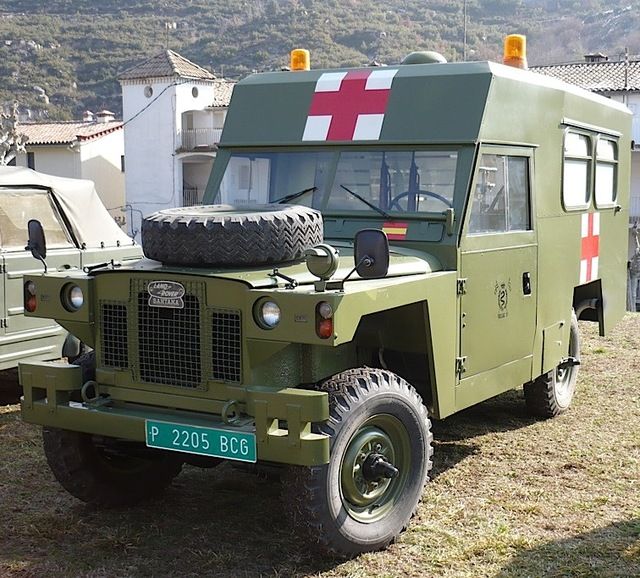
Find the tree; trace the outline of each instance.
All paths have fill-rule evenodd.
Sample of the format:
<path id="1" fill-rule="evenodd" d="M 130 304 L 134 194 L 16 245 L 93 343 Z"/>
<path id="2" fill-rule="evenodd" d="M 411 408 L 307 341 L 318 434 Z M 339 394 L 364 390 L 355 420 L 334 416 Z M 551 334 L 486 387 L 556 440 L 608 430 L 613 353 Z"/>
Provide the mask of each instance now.
<path id="1" fill-rule="evenodd" d="M 25 143 L 27 139 L 26 135 L 18 133 L 18 102 L 14 101 L 12 113 L 0 113 L 0 165 L 7 165 L 16 158 L 17 154 L 21 152 L 26 152 Z"/>

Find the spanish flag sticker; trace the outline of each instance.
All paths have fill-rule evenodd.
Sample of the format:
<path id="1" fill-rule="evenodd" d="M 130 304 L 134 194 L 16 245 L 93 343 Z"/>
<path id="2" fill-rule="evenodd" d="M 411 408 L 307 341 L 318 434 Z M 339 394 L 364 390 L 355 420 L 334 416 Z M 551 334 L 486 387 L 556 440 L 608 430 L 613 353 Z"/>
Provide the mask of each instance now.
<path id="1" fill-rule="evenodd" d="M 385 222 L 382 229 L 386 234 L 389 240 L 404 240 L 406 237 L 408 227 L 408 223 L 398 222 Z"/>

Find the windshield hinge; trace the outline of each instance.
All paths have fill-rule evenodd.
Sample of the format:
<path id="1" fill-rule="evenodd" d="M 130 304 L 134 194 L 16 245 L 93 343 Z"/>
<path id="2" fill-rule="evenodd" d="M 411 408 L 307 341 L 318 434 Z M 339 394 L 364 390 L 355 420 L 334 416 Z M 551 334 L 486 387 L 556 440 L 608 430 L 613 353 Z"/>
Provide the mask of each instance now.
<path id="1" fill-rule="evenodd" d="M 467 278 L 460 278 L 458 279 L 457 280 L 457 295 L 461 295 L 466 294 L 466 286 Z"/>
<path id="2" fill-rule="evenodd" d="M 462 376 L 466 371 L 466 363 L 467 357 L 465 356 L 461 356 L 463 357 L 457 357 L 456 360 L 456 373 L 458 376 L 458 378 L 462 378 Z"/>

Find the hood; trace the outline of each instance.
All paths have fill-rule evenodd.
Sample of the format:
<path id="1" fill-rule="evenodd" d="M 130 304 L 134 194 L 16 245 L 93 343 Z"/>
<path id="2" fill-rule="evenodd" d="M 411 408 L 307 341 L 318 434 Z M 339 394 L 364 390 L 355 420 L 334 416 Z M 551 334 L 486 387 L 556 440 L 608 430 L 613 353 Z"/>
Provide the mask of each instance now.
<path id="1" fill-rule="evenodd" d="M 319 279 L 309 272 L 304 261 L 300 261 L 253 268 L 245 267 L 235 269 L 225 268 L 193 268 L 165 266 L 156 261 L 145 259 L 129 267 L 120 270 L 185 274 L 219 278 L 243 282 L 253 288 L 273 288 L 279 286 L 284 287 L 287 282 L 282 278 L 275 278 L 270 276 L 276 268 L 280 273 L 297 281 L 298 285 L 312 284 Z M 388 273 L 385 278 L 413 275 L 420 275 L 442 270 L 442 264 L 432 255 L 401 247 L 391 247 L 390 252 L 390 260 Z M 344 279 L 354 267 L 353 245 L 344 243 L 331 243 L 339 252 L 339 266 L 331 281 L 338 281 Z M 350 281 L 357 281 L 362 279 L 355 273 L 351 276 Z"/>

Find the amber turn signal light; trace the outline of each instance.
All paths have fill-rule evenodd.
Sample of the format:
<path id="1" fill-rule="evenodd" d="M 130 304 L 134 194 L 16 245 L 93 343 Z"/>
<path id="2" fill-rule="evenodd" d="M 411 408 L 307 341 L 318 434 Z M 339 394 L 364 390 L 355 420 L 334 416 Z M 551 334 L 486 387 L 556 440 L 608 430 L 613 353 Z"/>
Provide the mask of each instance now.
<path id="1" fill-rule="evenodd" d="M 30 280 L 24 283 L 24 309 L 28 312 L 33 312 L 37 309 L 36 287 L 34 282 Z"/>
<path id="2" fill-rule="evenodd" d="M 318 304 L 316 308 L 316 332 L 319 337 L 323 339 L 327 339 L 333 336 L 334 329 L 333 318 L 333 309 L 328 302 L 323 301 Z"/>

